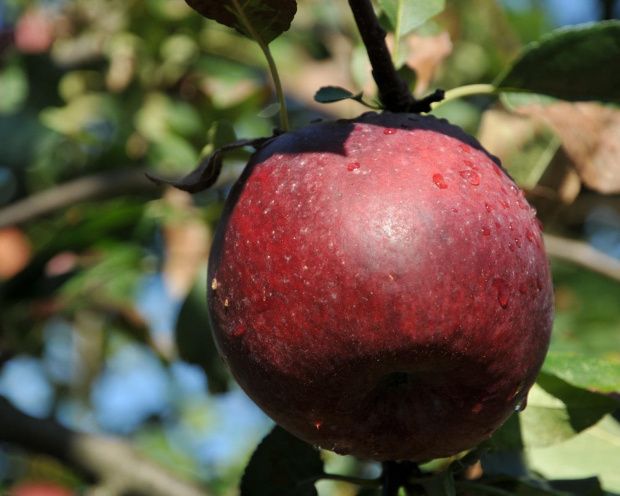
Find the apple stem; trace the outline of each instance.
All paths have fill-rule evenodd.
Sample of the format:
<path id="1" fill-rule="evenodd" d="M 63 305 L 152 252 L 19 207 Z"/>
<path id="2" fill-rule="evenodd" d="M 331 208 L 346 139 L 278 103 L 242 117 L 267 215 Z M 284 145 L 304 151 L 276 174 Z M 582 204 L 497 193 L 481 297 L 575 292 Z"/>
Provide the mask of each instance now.
<path id="1" fill-rule="evenodd" d="M 379 99 L 386 110 L 394 112 L 430 112 L 432 103 L 443 100 L 443 91 L 439 90 L 431 95 L 420 100 L 415 99 L 410 91 L 406 82 L 401 78 L 397 72 L 385 40 L 386 32 L 381 26 L 375 13 L 371 0 L 349 0 L 349 4 L 362 39 L 366 48 L 372 68 L 372 74 L 379 90 Z"/>

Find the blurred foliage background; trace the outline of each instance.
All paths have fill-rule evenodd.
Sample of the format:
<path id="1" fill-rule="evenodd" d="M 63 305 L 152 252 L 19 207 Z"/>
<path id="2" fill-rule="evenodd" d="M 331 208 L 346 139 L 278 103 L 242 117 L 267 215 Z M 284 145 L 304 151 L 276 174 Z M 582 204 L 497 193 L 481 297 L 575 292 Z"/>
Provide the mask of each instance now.
<path id="1" fill-rule="evenodd" d="M 223 175 L 213 189 L 193 196 L 148 182 L 144 171 L 175 178 L 192 170 L 200 156 L 237 137 L 269 136 L 279 120 L 270 78 L 258 47 L 232 30 L 200 17 L 180 0 L 4 0 L 0 8 L 0 394 L 21 411 L 38 418 L 50 418 L 75 431 L 120 436 L 149 459 L 214 494 L 233 495 L 249 455 L 272 424 L 234 384 L 220 362 L 210 338 L 205 305 L 205 267 L 212 235 L 227 191 L 251 153 L 246 149 L 227 156 Z M 584 107 L 597 121 L 601 112 L 611 112 L 598 134 L 607 133 L 607 148 L 571 150 L 569 133 L 558 124 L 574 114 L 562 113 L 554 120 L 534 107 L 522 108 L 507 99 L 482 96 L 452 101 L 436 112 L 476 135 L 499 157 L 524 189 L 558 247 L 551 250 L 556 290 L 557 315 L 552 346 L 554 350 L 584 353 L 620 364 L 620 215 L 618 151 L 620 120 L 613 107 Z M 491 82 L 526 43 L 535 40 L 555 27 L 619 15 L 615 2 L 452 0 L 443 13 L 401 41 L 398 64 L 417 96 L 441 88 Z M 363 92 L 369 101 L 375 94 L 369 67 L 346 1 L 300 0 L 292 28 L 270 45 L 281 72 L 293 127 L 319 117 L 353 117 L 365 109 L 351 100 L 326 106 L 311 99 L 320 86 L 335 85 Z M 0 443 L 0 490 L 31 480 L 49 480 L 82 494 L 102 494 L 81 471 L 19 443 Z M 560 453 L 539 455 L 548 474 L 596 475 L 607 456 L 587 454 L 573 469 Z M 376 475 L 378 468 L 347 457 L 325 454 L 332 472 Z M 566 261 L 585 246 L 596 247 L 599 263 L 594 270 Z M 352 495 L 357 490 L 349 485 L 321 482 L 321 494 Z M 605 478 L 608 490 L 620 491 L 620 479 Z M 562 240 L 585 240 L 577 249 Z"/>

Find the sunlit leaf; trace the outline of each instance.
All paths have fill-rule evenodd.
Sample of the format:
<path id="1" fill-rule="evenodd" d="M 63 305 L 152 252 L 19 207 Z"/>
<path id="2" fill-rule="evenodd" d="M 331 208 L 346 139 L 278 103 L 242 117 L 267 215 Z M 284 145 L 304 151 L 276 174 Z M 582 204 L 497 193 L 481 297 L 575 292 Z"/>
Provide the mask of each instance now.
<path id="1" fill-rule="evenodd" d="M 620 406 L 618 402 L 604 395 L 597 394 L 571 385 L 556 377 L 542 372 L 539 377 L 537 383 L 529 393 L 527 409 L 518 415 L 521 431 L 521 442 L 526 449 L 556 444 L 571 438 L 597 423 L 607 414 L 615 410 Z"/>
<path id="2" fill-rule="evenodd" d="M 240 489 L 241 496 L 318 496 L 312 480 L 323 474 L 323 464 L 318 450 L 297 438 L 277 425 L 264 439 L 253 454 L 242 478 Z"/>
<path id="3" fill-rule="evenodd" d="M 620 440 L 620 423 L 611 416 L 606 416 L 600 423 L 578 436 L 558 445 L 530 450 L 527 454 L 529 464 L 531 468 L 549 479 L 574 479 L 596 475 L 600 479 L 603 489 L 608 493 L 620 493 Z"/>
<path id="4" fill-rule="evenodd" d="M 550 375 L 556 376 L 572 386 L 594 390 L 603 393 L 620 392 L 620 364 L 594 357 L 572 353 L 549 352 L 543 367 L 543 372 Z"/>
<path id="5" fill-rule="evenodd" d="M 429 19 L 443 11 L 445 7 L 445 0 L 380 0 L 380 5 L 392 24 L 397 36 L 402 37 L 423 24 Z"/>
<path id="6" fill-rule="evenodd" d="M 189 5 L 203 16 L 235 29 L 245 36 L 254 39 L 256 34 L 264 43 L 269 43 L 289 28 L 296 12 L 297 7 L 296 0 L 186 0 Z"/>
<path id="7" fill-rule="evenodd" d="M 620 58 L 620 20 L 595 23 L 568 27 L 557 30 L 547 35 L 540 40 L 527 46 L 519 57 L 494 83 L 496 87 L 502 90 L 518 90 L 549 95 L 568 100 L 587 100 L 620 101 L 620 73 L 617 69 Z"/>

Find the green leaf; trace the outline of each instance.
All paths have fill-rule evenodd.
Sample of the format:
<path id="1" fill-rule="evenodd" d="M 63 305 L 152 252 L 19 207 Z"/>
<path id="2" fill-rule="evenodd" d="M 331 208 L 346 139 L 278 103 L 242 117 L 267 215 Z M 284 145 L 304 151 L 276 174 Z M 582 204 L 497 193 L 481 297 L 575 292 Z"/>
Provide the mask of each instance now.
<path id="1" fill-rule="evenodd" d="M 538 41 L 527 46 L 517 60 L 493 84 L 501 91 L 521 91 L 539 93 L 573 101 L 585 100 L 620 101 L 620 73 L 617 69 L 620 58 L 620 21 L 607 21 L 563 28 L 552 32 Z"/>
<path id="2" fill-rule="evenodd" d="M 371 109 L 380 110 L 379 106 L 370 104 L 364 101 L 362 92 L 355 94 L 341 87 L 327 86 L 328 87 L 323 87 L 318 90 L 314 97 L 315 101 L 322 103 L 332 103 L 349 99 L 354 100 Z"/>
<path id="3" fill-rule="evenodd" d="M 422 25 L 429 19 L 443 11 L 445 7 L 445 0 L 380 0 L 380 5 L 393 26 L 397 37 L 401 37 L 406 35 L 416 28 Z"/>
<path id="4" fill-rule="evenodd" d="M 176 341 L 180 356 L 183 360 L 201 367 L 207 375 L 210 393 L 226 392 L 228 388 L 229 375 L 218 353 L 211 331 L 207 310 L 206 271 L 202 271 L 182 306 L 177 320 L 175 332 Z"/>
<path id="5" fill-rule="evenodd" d="M 252 456 L 241 481 L 240 496 L 317 496 L 317 491 L 314 485 L 314 481 L 324 474 L 322 461 L 318 450 L 297 438 L 277 425 L 263 440 Z"/>
<path id="6" fill-rule="evenodd" d="M 594 357 L 574 353 L 550 352 L 547 357 L 543 367 L 543 372 L 561 379 L 572 386 L 596 391 L 602 393 L 620 392 L 620 364 Z"/>
<path id="7" fill-rule="evenodd" d="M 268 44 L 289 28 L 298 8 L 295 0 L 186 0 L 187 4 L 202 15 L 234 29 L 250 39 L 254 39 L 258 36 L 263 43 Z"/>
<path id="8" fill-rule="evenodd" d="M 571 438 L 597 423 L 607 414 L 617 409 L 620 404 L 611 398 L 573 386 L 555 376 L 542 372 L 539 376 L 537 383 L 531 390 L 528 397 L 528 405 L 526 410 L 520 413 L 518 417 L 521 430 L 521 440 L 524 448 L 547 446 L 559 443 Z"/>
<path id="9" fill-rule="evenodd" d="M 319 89 L 314 96 L 314 100 L 320 103 L 332 103 L 348 99 L 357 99 L 361 98 L 362 94 L 361 93 L 357 94 L 357 95 L 343 88 L 334 86 L 327 86 Z"/>

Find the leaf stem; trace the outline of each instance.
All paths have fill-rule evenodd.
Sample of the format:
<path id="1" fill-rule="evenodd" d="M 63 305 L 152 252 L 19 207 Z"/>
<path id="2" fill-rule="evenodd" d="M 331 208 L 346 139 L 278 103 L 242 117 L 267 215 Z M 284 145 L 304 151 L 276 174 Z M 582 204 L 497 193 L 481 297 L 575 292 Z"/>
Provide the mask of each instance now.
<path id="1" fill-rule="evenodd" d="M 399 59 L 400 40 L 400 36 L 402 20 L 402 2 L 399 2 L 398 7 L 397 13 L 396 24 L 394 28 L 394 45 L 392 59 L 395 67 L 398 67 Z"/>
<path id="2" fill-rule="evenodd" d="M 431 107 L 433 110 L 447 102 L 459 98 L 482 94 L 494 94 L 497 92 L 497 88 L 491 84 L 473 84 L 459 87 L 446 91 L 442 101 L 432 103 Z"/>
<path id="3" fill-rule="evenodd" d="M 272 77 L 280 108 L 280 117 L 282 130 L 288 132 L 290 129 L 286 104 L 284 94 L 279 75 L 276 65 L 267 43 L 266 44 L 251 24 L 238 0 L 232 0 L 233 3 L 248 31 L 257 43 L 265 55 Z"/>

